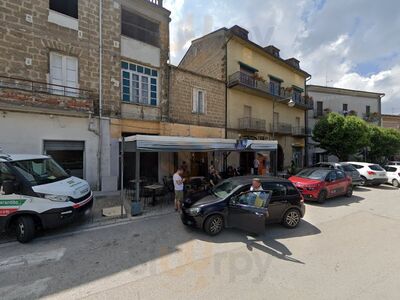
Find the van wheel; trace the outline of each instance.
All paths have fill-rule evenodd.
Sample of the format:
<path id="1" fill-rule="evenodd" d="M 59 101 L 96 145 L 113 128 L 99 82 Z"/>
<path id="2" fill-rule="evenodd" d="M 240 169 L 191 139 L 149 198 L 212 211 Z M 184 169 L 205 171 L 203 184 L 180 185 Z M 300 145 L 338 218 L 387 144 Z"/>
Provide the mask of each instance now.
<path id="1" fill-rule="evenodd" d="M 393 178 L 392 184 L 394 187 L 399 188 L 399 184 L 400 185 L 398 180 L 394 179 Z"/>
<path id="2" fill-rule="evenodd" d="M 324 203 L 327 197 L 327 192 L 324 190 L 322 190 L 319 195 L 317 200 L 320 204 Z"/>
<path id="3" fill-rule="evenodd" d="M 213 236 L 218 234 L 222 231 L 224 226 L 223 217 L 219 215 L 212 215 L 206 219 L 204 226 L 204 231 L 208 234 Z"/>
<path id="4" fill-rule="evenodd" d="M 29 216 L 22 216 L 17 219 L 17 220 L 15 224 L 16 226 L 16 236 L 18 241 L 22 243 L 27 243 L 33 239 L 35 235 L 35 223 L 33 219 Z"/>
<path id="5" fill-rule="evenodd" d="M 291 229 L 297 227 L 300 222 L 301 219 L 301 215 L 298 209 L 296 209 L 292 208 L 294 209 L 289 209 L 285 214 L 282 220 L 282 222 L 283 226 L 284 226 Z"/>

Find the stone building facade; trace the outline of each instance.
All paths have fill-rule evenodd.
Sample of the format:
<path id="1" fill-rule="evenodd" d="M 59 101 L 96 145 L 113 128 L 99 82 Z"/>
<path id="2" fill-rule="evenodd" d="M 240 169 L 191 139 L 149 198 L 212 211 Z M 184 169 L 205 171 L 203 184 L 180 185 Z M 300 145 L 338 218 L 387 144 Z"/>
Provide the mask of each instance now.
<path id="1" fill-rule="evenodd" d="M 154 133 L 154 128 L 160 128 L 160 120 L 167 119 L 168 103 L 169 16 L 170 12 L 163 8 L 161 0 L 103 0 L 101 10 L 98 1 L 80 0 L 59 1 L 49 0 L 32 1 L 18 0 L 14 1 L 0 1 L 0 24 L 3 29 L 0 35 L 0 111 L 5 117 L 0 120 L 0 126 L 11 130 L 1 132 L 1 145 L 4 151 L 26 153 L 31 151 L 52 154 L 67 168 L 73 165 L 70 161 L 80 161 L 75 174 L 88 180 L 94 189 L 116 190 L 118 175 L 118 140 L 123 134 Z M 156 71 L 156 104 L 122 101 L 122 62 L 140 66 L 145 73 L 150 68 Z M 143 33 L 146 29 L 139 26 L 146 21 L 158 39 L 155 46 L 131 38 L 136 32 Z M 24 126 L 11 126 L 16 123 L 28 126 L 30 118 L 38 127 L 22 145 L 14 142 Z M 77 130 L 68 124 L 80 124 L 81 128 Z M 149 81 L 147 91 L 151 90 Z"/>

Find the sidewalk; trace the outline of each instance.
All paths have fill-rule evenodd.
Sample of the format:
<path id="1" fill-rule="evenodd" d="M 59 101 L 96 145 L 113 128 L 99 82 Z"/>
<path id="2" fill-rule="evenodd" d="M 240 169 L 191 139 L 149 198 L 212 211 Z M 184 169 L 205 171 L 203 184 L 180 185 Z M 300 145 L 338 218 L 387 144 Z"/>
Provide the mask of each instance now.
<path id="1" fill-rule="evenodd" d="M 94 192 L 94 202 L 90 216 L 84 219 L 76 221 L 64 227 L 48 230 L 40 231 L 37 236 L 55 235 L 90 227 L 102 226 L 103 225 L 121 222 L 126 222 L 130 220 L 137 220 L 155 216 L 168 214 L 174 212 L 174 207 L 173 202 L 160 204 L 153 206 L 147 206 L 143 209 L 143 213 L 138 216 L 131 216 L 131 201 L 125 192 L 123 203 L 124 202 L 123 214 L 121 216 L 121 200 L 120 193 L 98 193 Z M 16 241 L 14 237 L 4 234 L 0 234 L 0 244 Z M 103 213 L 104 209 L 109 210 L 111 207 L 112 215 L 106 216 Z"/>

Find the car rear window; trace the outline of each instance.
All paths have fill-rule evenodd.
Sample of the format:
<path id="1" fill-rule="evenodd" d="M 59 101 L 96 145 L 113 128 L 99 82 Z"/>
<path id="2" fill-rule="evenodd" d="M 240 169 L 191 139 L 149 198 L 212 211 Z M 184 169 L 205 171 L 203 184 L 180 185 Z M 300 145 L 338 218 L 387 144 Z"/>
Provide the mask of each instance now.
<path id="1" fill-rule="evenodd" d="M 374 171 L 385 171 L 381 166 L 377 165 L 370 165 L 369 168 Z"/>
<path id="2" fill-rule="evenodd" d="M 353 166 L 349 164 L 347 165 L 341 165 L 344 171 L 349 172 L 357 171 L 355 170 L 357 169 Z"/>
<path id="3" fill-rule="evenodd" d="M 364 166 L 356 164 L 352 164 L 352 166 L 353 166 L 357 169 L 362 169 Z"/>
<path id="4" fill-rule="evenodd" d="M 299 192 L 295 186 L 291 183 L 290 182 L 286 182 L 282 184 L 286 187 L 287 193 L 287 195 L 298 195 L 299 193 Z"/>
<path id="5" fill-rule="evenodd" d="M 385 168 L 387 172 L 397 172 L 397 168 L 396 167 L 392 167 L 388 166 Z"/>

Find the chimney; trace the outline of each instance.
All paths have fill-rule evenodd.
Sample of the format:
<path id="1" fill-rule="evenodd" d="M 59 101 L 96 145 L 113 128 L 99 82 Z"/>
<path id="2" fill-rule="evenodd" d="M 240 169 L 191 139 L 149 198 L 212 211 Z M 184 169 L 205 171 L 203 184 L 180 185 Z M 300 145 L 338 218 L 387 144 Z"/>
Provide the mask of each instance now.
<path id="1" fill-rule="evenodd" d="M 285 61 L 294 67 L 298 69 L 300 69 L 300 61 L 295 58 L 288 58 L 290 59 L 286 59 Z"/>
<path id="2" fill-rule="evenodd" d="M 248 36 L 249 32 L 245 29 L 237 25 L 234 25 L 234 26 L 230 28 L 230 31 L 236 35 L 237 35 L 242 38 L 246 40 L 248 40 Z"/>
<path id="3" fill-rule="evenodd" d="M 265 51 L 271 54 L 276 57 L 280 57 L 280 49 L 279 49 L 272 45 L 268 45 L 270 46 L 264 47 L 264 49 Z"/>

